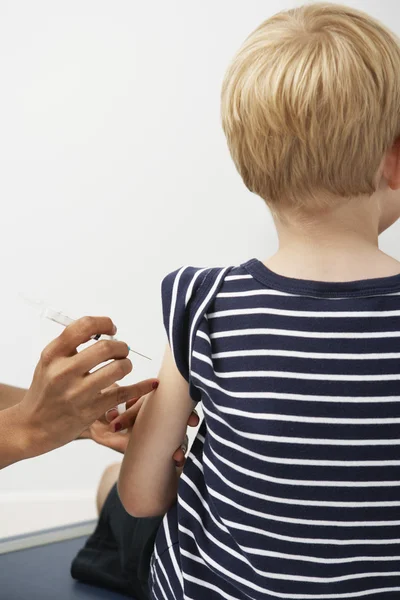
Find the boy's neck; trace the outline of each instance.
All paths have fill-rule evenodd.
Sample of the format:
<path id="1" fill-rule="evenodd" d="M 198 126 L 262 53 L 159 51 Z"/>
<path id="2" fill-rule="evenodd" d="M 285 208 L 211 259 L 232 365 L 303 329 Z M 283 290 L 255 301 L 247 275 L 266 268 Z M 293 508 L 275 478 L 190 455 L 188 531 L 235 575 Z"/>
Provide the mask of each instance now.
<path id="1" fill-rule="evenodd" d="M 321 281 L 351 281 L 391 276 L 400 273 L 400 263 L 379 250 L 378 243 L 379 215 L 379 204 L 369 199 L 360 198 L 349 201 L 334 209 L 320 211 L 317 215 L 297 217 L 285 214 L 285 219 L 275 219 L 279 242 L 279 251 L 265 262 L 266 266 L 278 274 L 294 278 Z"/>

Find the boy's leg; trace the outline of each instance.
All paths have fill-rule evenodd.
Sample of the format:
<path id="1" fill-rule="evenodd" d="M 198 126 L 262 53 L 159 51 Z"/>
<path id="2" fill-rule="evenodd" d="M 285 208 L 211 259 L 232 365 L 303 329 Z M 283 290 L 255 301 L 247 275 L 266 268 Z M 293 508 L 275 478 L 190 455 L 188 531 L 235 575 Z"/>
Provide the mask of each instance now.
<path id="1" fill-rule="evenodd" d="M 72 563 L 71 573 L 74 578 L 86 583 L 115 590 L 126 594 L 138 600 L 148 600 L 149 593 L 147 584 L 151 557 L 158 528 L 163 517 L 140 519 L 130 516 L 123 507 L 118 495 L 116 485 L 120 464 L 109 466 L 105 471 L 99 485 L 97 496 L 97 505 L 100 510 L 99 519 L 95 532 L 91 535 Z"/>
<path id="2" fill-rule="evenodd" d="M 110 492 L 113 485 L 117 482 L 121 466 L 121 463 L 113 463 L 107 467 L 104 471 L 99 483 L 96 498 L 97 511 L 99 515 Z"/>

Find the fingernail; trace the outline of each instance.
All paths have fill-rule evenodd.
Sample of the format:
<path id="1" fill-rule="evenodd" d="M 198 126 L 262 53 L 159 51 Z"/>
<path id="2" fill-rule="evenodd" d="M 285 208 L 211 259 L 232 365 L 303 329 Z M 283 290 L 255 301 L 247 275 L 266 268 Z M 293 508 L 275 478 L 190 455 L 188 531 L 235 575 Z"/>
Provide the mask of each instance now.
<path id="1" fill-rule="evenodd" d="M 122 427 L 121 423 L 116 423 L 114 427 L 114 431 L 117 432 L 121 431 Z"/>
<path id="2" fill-rule="evenodd" d="M 118 416 L 118 410 L 114 408 L 110 409 L 105 413 L 106 419 L 109 423 L 110 422 L 115 418 Z M 112 414 L 113 413 L 115 414 Z"/>
<path id="3" fill-rule="evenodd" d="M 158 388 L 159 384 L 159 382 L 153 382 L 152 386 L 153 390 L 156 390 Z"/>
<path id="4" fill-rule="evenodd" d="M 113 334 L 114 336 L 117 332 L 117 328 L 115 324 L 113 324 Z"/>

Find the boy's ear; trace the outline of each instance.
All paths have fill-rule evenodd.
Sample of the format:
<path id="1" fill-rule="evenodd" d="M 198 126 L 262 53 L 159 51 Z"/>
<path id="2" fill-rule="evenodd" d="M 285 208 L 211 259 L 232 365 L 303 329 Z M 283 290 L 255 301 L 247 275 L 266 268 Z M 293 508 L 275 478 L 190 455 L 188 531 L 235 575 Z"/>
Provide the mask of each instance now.
<path id="1" fill-rule="evenodd" d="M 385 159 L 383 170 L 383 174 L 389 186 L 392 190 L 396 190 L 400 188 L 400 138 L 397 138 L 390 149 L 387 153 Z"/>

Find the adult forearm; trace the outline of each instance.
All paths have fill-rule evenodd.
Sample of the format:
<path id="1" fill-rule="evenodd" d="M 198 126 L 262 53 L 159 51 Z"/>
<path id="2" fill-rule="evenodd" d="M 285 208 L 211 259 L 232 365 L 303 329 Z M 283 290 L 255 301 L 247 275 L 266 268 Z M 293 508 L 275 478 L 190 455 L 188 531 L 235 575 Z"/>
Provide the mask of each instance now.
<path id="1" fill-rule="evenodd" d="M 34 455 L 33 446 L 34 437 L 30 435 L 29 426 L 24 422 L 19 407 L 19 403 L 0 411 L 0 469 L 8 466 L 14 463 Z"/>
<path id="2" fill-rule="evenodd" d="M 27 390 L 4 384 L 0 384 L 0 411 L 13 406 L 19 403 L 23 398 Z"/>

